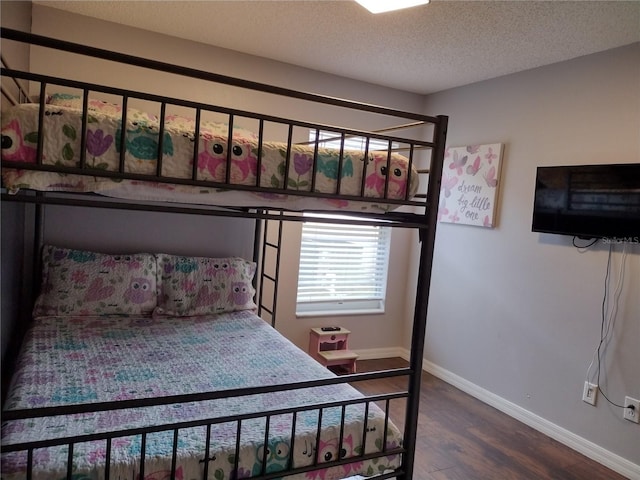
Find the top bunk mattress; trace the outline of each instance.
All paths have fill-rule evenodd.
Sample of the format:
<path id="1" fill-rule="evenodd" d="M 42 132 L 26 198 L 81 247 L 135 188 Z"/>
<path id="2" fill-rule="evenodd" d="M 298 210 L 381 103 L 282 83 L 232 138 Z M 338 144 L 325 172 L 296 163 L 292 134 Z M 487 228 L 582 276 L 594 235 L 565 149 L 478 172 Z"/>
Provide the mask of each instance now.
<path id="1" fill-rule="evenodd" d="M 195 119 L 174 115 L 166 115 L 163 122 L 153 115 L 128 107 L 124 132 L 122 128 L 122 106 L 93 99 L 89 99 L 84 133 L 82 99 L 57 94 L 54 102 L 47 103 L 41 116 L 39 104 L 24 104 L 13 107 L 2 114 L 2 160 L 35 164 L 38 151 L 40 117 L 42 117 L 42 165 L 64 167 L 60 172 L 7 168 L 2 169 L 3 184 L 11 194 L 23 189 L 64 192 L 92 192 L 114 197 L 147 201 L 164 201 L 210 205 L 297 210 L 333 210 L 386 212 L 411 199 L 418 189 L 418 173 L 411 160 L 393 151 L 367 151 L 366 159 L 363 151 L 327 148 L 307 143 L 265 141 L 258 133 L 220 123 L 201 121 L 197 130 Z M 84 168 L 87 173 L 80 175 L 63 171 L 68 168 Z"/>

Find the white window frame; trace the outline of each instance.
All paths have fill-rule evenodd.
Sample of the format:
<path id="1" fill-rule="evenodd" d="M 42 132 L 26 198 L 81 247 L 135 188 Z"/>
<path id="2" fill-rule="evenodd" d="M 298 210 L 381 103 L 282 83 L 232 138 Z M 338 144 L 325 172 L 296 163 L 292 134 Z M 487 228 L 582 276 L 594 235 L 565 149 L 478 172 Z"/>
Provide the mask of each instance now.
<path id="1" fill-rule="evenodd" d="M 337 223 L 303 222 L 296 306 L 296 316 L 319 316 L 384 313 L 385 306 L 391 233 L 389 227 Z M 350 219 L 346 216 L 331 216 L 335 218 Z"/>
<path id="2" fill-rule="evenodd" d="M 302 233 L 296 305 L 296 316 L 332 316 L 374 314 L 380 314 L 385 312 L 386 293 L 391 235 L 391 228 L 374 225 L 335 223 L 305 222 L 302 226 Z M 340 148 L 340 137 L 334 133 L 320 131 L 319 139 L 331 139 L 322 145 L 332 148 Z M 365 141 L 359 138 L 348 139 L 345 142 L 345 149 L 364 149 Z M 380 140 L 370 139 L 369 149 L 387 149 L 389 144 Z M 313 270 L 325 270 L 324 278 L 318 277 L 314 278 Z M 356 265 L 362 266 L 362 270 L 348 279 L 344 276 L 353 273 Z M 349 220 L 355 219 L 346 215 L 330 215 L 330 217 Z M 310 141 L 315 141 L 317 131 L 311 130 Z M 306 212 L 304 216 L 315 216 Z"/>

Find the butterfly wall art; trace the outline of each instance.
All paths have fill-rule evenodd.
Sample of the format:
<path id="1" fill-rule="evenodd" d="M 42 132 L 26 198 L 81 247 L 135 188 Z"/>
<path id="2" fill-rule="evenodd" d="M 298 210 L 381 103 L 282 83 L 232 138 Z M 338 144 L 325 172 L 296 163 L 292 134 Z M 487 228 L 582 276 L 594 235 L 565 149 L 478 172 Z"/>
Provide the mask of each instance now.
<path id="1" fill-rule="evenodd" d="M 496 225 L 497 202 L 503 146 L 500 142 L 492 144 L 457 147 L 450 147 L 446 149 L 440 196 L 440 203 L 438 215 L 440 222 L 464 224 L 492 228 Z"/>

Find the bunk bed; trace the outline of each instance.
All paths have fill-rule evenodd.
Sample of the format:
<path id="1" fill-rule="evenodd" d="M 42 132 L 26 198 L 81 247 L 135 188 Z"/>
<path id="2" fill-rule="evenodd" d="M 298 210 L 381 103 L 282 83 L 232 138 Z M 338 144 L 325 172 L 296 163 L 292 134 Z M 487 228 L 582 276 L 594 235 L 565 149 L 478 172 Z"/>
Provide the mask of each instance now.
<path id="1" fill-rule="evenodd" d="M 14 104 L 2 117 L 2 201 L 34 204 L 38 221 L 42 205 L 69 205 L 249 218 L 256 219 L 256 239 L 253 259 L 180 257 L 161 252 L 115 255 L 42 244 L 37 220 L 33 242 L 35 269 L 23 273 L 41 286 L 33 311 L 34 318 L 17 357 L 11 388 L 3 405 L 2 450 L 2 479 L 17 478 L 333 479 L 357 476 L 412 479 L 429 286 L 447 123 L 447 116 L 432 117 L 262 84 L 2 28 L 3 39 L 54 49 L 220 84 L 383 118 L 390 126 L 374 130 L 312 122 L 130 90 L 2 68 L 3 92 Z M 408 368 L 335 376 L 276 332 L 277 278 L 264 265 L 270 247 L 278 257 L 283 221 L 319 221 L 415 228 L 420 234 L 420 263 Z M 366 396 L 356 391 L 357 381 L 404 377 L 408 385 L 405 391 Z M 399 400 L 405 403 L 404 432 L 389 420 L 390 403 Z M 302 212 L 347 212 L 349 219 L 302 216 Z M 138 100 L 158 106 L 153 114 L 130 106 Z M 299 130 L 315 132 L 315 142 L 294 140 Z M 276 141 L 267 137 L 270 124 L 284 132 Z M 4 85 L 11 78 L 20 91 L 15 98 Z M 135 377 L 124 390 L 113 377 Z M 319 133 L 327 132 L 337 148 L 326 147 Z M 279 227 L 275 243 L 267 236 L 271 224 Z M 361 140 L 362 150 L 350 150 L 350 138 Z M 258 127 L 250 131 L 238 127 L 242 120 Z M 173 113 L 176 108 L 193 112 L 193 116 Z M 234 361 L 234 374 L 225 373 Z"/>

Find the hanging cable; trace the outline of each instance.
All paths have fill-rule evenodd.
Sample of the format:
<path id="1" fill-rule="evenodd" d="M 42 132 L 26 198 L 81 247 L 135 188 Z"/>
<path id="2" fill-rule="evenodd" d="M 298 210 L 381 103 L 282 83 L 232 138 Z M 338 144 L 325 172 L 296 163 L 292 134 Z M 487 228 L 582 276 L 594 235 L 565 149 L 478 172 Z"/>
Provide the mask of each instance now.
<path id="1" fill-rule="evenodd" d="M 600 339 L 595 351 L 591 362 L 587 370 L 586 380 L 588 383 L 592 366 L 597 362 L 596 379 L 596 383 L 598 390 L 607 401 L 612 405 L 621 408 L 625 408 L 625 406 L 617 404 L 609 399 L 606 394 L 602 389 L 600 385 L 602 357 L 604 353 L 603 348 L 607 346 L 613 333 L 618 310 L 619 302 L 623 288 L 626 263 L 626 244 L 624 244 L 621 259 L 620 270 L 616 287 L 614 291 L 612 302 L 611 313 L 609 313 L 609 283 L 611 274 L 611 270 L 613 250 L 613 242 L 609 247 L 608 257 L 604 285 L 604 291 L 601 314 L 601 326 Z"/>

